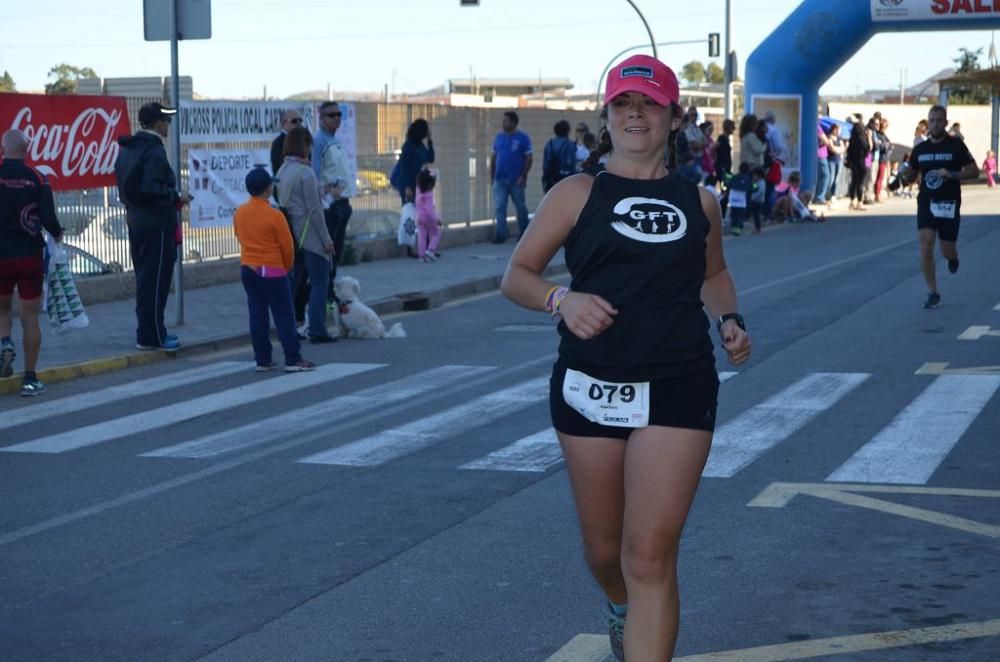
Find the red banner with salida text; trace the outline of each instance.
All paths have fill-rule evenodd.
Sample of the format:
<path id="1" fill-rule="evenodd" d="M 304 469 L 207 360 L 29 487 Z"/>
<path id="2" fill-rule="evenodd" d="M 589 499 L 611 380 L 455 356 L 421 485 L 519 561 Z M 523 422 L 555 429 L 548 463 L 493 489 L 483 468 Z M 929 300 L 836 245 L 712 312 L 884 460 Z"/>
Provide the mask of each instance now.
<path id="1" fill-rule="evenodd" d="M 115 185 L 114 166 L 119 150 L 118 137 L 131 134 L 126 102 L 124 97 L 67 95 L 0 94 L 0 134 L 12 128 L 24 131 L 31 141 L 26 161 L 46 176 L 54 190 L 72 190 Z"/>

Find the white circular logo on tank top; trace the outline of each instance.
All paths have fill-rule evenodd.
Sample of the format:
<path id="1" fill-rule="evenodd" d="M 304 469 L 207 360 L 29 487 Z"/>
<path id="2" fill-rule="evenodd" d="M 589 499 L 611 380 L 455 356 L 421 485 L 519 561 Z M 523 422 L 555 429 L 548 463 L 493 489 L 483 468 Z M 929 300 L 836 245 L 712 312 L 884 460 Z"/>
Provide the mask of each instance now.
<path id="1" fill-rule="evenodd" d="M 944 181 L 936 169 L 928 172 L 924 176 L 924 182 L 927 189 L 932 190 L 937 190 L 943 185 Z"/>
<path id="2" fill-rule="evenodd" d="M 621 200 L 615 205 L 613 212 L 617 218 L 611 223 L 614 230 L 627 238 L 648 243 L 662 243 L 678 240 L 685 236 L 687 228 L 687 220 L 685 214 L 676 206 L 663 200 L 643 197 L 630 197 Z"/>

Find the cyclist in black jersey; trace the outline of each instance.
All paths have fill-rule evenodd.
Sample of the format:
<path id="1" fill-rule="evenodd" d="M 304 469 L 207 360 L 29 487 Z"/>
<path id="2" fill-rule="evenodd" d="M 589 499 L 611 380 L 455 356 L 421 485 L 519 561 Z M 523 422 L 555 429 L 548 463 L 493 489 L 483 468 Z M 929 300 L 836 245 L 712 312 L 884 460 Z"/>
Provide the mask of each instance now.
<path id="1" fill-rule="evenodd" d="M 681 120 L 676 76 L 664 63 L 640 54 L 614 67 L 607 80 L 604 114 L 612 145 L 607 167 L 561 180 L 544 198 L 508 266 L 501 289 L 509 299 L 527 308 L 548 311 L 561 318 L 559 357 L 553 369 L 550 398 L 553 421 L 567 463 L 588 565 L 608 598 L 610 643 L 616 658 L 636 662 L 671 658 L 680 617 L 676 567 L 681 533 L 709 453 L 715 422 L 718 382 L 707 311 L 714 320 L 731 363 L 741 364 L 750 357 L 750 341 L 737 307 L 736 291 L 723 257 L 721 209 L 714 195 L 668 170 L 663 155 Z M 568 289 L 547 281 L 540 275 L 558 249 L 563 248 L 572 279 Z"/>
<path id="2" fill-rule="evenodd" d="M 908 164 L 909 168 L 904 180 L 909 184 L 920 174 L 921 180 L 917 201 L 917 219 L 921 267 L 929 292 L 923 308 L 937 308 L 942 300 L 937 288 L 934 252 L 935 237 L 939 239 L 941 253 L 946 258 L 949 271 L 954 274 L 959 268 L 957 241 L 960 223 L 961 195 L 960 181 L 979 177 L 979 168 L 964 142 L 946 132 L 947 121 L 946 108 L 936 104 L 928 112 L 928 139 L 913 147 Z"/>

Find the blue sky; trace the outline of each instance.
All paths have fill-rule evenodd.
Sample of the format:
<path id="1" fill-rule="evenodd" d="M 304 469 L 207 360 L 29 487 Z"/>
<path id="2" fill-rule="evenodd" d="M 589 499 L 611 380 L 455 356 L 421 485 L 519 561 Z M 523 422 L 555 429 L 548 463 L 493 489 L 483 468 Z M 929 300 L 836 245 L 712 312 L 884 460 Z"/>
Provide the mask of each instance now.
<path id="1" fill-rule="evenodd" d="M 398 92 L 419 92 L 457 77 L 568 77 L 579 91 L 591 91 L 611 56 L 627 47 L 649 42 L 644 27 L 626 0 L 482 0 L 479 8 L 460 8 L 458 0 L 212 0 L 213 39 L 182 42 L 180 52 L 181 74 L 194 77 L 195 91 L 206 96 L 230 98 L 260 97 L 266 84 L 268 96 L 282 97 L 310 89 L 381 90 L 384 84 Z M 21 91 L 43 89 L 49 68 L 61 62 L 91 67 L 104 77 L 169 75 L 169 46 L 164 42 L 143 42 L 142 0 L 35 0 L 29 3 L 4 0 L 3 39 L 0 43 L 0 70 L 9 70 Z M 950 65 L 960 47 L 977 48 L 989 49 L 991 31 L 933 33 L 933 48 L 927 48 L 929 33 L 877 35 L 826 83 L 820 92 L 829 94 L 898 87 L 903 68 L 910 85 Z M 723 32 L 724 0 L 683 3 L 673 0 L 635 0 L 650 24 L 657 42 L 706 38 L 709 32 Z M 794 0 L 734 0 L 734 46 L 742 64 L 748 54 L 800 3 Z M 708 63 L 706 43 L 661 47 L 659 56 L 676 69 L 694 58 Z"/>

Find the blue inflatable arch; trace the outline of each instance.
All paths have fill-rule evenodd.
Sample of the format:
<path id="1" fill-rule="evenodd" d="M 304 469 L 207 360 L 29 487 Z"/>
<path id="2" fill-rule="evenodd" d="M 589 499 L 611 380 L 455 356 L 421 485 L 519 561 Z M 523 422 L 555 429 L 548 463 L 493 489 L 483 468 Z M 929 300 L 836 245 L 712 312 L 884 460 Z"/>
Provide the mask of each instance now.
<path id="1" fill-rule="evenodd" d="M 818 118 L 818 89 L 876 33 L 885 32 L 964 30 L 987 30 L 1000 27 L 1000 0 L 843 0 L 837 3 L 826 0 L 805 0 L 747 59 L 745 70 L 747 110 L 760 116 L 768 109 L 774 110 L 779 124 L 785 123 L 798 126 L 797 135 L 793 130 L 788 166 L 801 172 L 803 190 L 813 190 L 817 166 L 815 137 Z"/>

